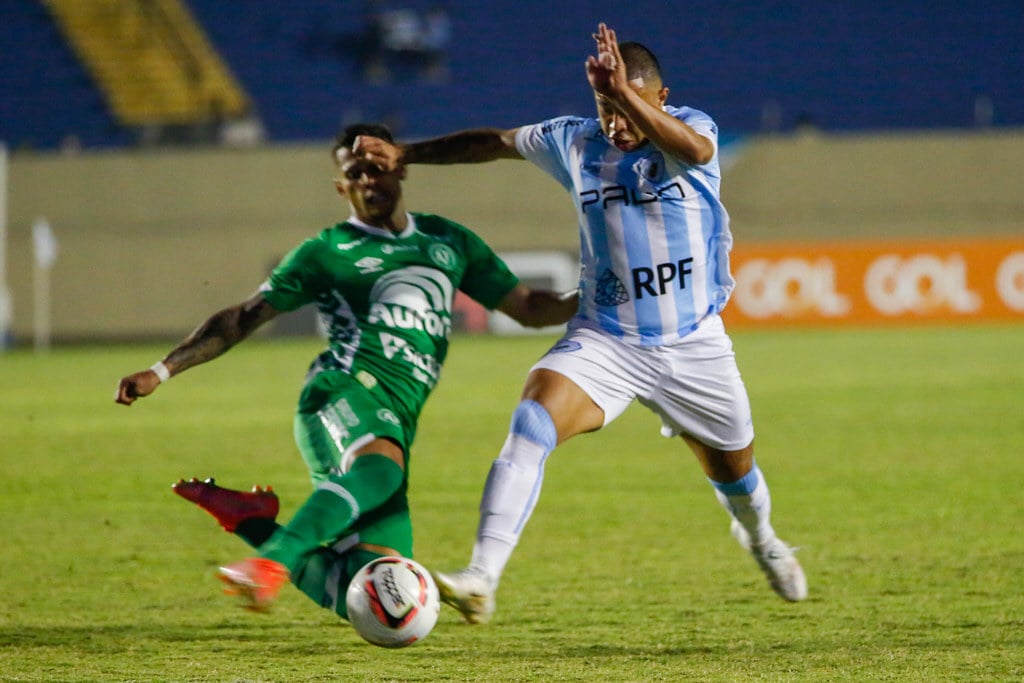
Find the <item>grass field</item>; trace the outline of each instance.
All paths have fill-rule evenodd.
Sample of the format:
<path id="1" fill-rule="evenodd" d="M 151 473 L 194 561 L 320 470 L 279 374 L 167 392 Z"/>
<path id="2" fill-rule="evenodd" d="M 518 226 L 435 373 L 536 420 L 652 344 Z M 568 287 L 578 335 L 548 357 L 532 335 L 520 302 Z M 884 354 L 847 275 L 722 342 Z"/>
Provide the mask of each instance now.
<path id="1" fill-rule="evenodd" d="M 271 615 L 246 614 L 220 593 L 212 575 L 216 565 L 246 556 L 244 545 L 169 490 L 178 477 L 215 475 L 224 486 L 275 485 L 287 519 L 309 491 L 304 468 L 291 442 L 291 410 L 305 366 L 319 346 L 316 342 L 249 342 L 212 364 L 192 370 L 130 409 L 112 403 L 116 379 L 163 356 L 166 346 L 57 350 L 45 356 L 19 350 L 0 355 L 0 681 L 1010 681 L 1024 679 L 1024 456 L 1024 326 L 882 330 L 745 333 L 733 335 L 755 412 L 759 461 L 772 489 L 776 529 L 800 550 L 812 594 L 805 604 L 785 604 L 770 591 L 753 562 L 728 536 L 727 519 L 682 443 L 659 437 L 657 420 L 637 405 L 604 431 L 565 444 L 549 460 L 542 499 L 503 580 L 495 621 L 484 627 L 468 627 L 448 608 L 426 642 L 403 651 L 384 651 L 362 642 L 349 627 L 289 588 Z M 457 337 L 444 378 L 424 415 L 410 470 L 418 558 L 429 566 L 453 570 L 468 561 L 481 485 L 502 441 L 525 371 L 551 340 Z"/>

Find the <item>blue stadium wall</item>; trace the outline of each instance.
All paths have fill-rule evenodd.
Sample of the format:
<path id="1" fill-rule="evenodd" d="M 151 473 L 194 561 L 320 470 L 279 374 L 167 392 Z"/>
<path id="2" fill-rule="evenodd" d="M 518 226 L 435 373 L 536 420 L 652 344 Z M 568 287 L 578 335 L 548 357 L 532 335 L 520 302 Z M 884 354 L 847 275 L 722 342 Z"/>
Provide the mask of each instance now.
<path id="1" fill-rule="evenodd" d="M 693 105 L 713 115 L 726 135 L 790 129 L 807 121 L 828 132 L 1024 126 L 1024 1 L 992 0 L 976 2 L 889 0 L 675 3 L 659 0 L 624 3 L 620 0 L 480 2 L 475 0 L 384 0 L 377 5 L 423 10 L 440 4 L 454 23 L 446 82 L 420 82 L 411 74 L 397 72 L 389 83 L 370 83 L 361 76 L 359 47 L 366 33 L 369 1 L 295 0 L 284 2 L 186 0 L 255 102 L 271 141 L 319 140 L 331 137 L 342 123 L 358 120 L 388 120 L 402 137 L 415 138 L 478 124 L 510 127 L 558 114 L 592 112 L 593 104 L 585 80 L 582 63 L 593 47 L 590 33 L 601 19 L 617 28 L 620 38 L 643 41 L 660 56 L 672 103 Z M 131 134 L 118 128 L 37 1 L 15 0 L 0 3 L 0 29 L 5 47 L 0 53 L 0 137 L 14 147 L 52 148 L 70 134 L 87 146 L 119 146 L 132 143 Z"/>

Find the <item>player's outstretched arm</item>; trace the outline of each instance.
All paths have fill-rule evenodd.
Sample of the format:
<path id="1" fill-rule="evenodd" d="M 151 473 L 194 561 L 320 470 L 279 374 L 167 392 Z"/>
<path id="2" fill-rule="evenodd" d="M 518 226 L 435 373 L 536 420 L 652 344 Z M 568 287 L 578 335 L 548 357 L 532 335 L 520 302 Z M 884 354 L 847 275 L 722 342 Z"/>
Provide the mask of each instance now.
<path id="1" fill-rule="evenodd" d="M 446 164 L 479 163 L 500 159 L 523 159 L 515 147 L 515 129 L 478 128 L 466 130 L 418 142 L 405 144 L 394 144 L 382 139 L 369 136 L 359 136 L 353 145 L 353 154 L 389 171 L 407 164 Z"/>
<path id="2" fill-rule="evenodd" d="M 278 313 L 265 299 L 262 294 L 258 293 L 246 301 L 218 312 L 211 316 L 166 356 L 164 360 L 150 368 L 123 377 L 118 384 L 115 402 L 130 406 L 136 399 L 150 395 L 162 381 L 189 368 L 216 358 L 247 337 L 260 326 L 275 317 Z"/>
<path id="3" fill-rule="evenodd" d="M 502 301 L 496 308 L 526 327 L 542 327 L 564 323 L 576 313 L 579 301 L 577 290 L 561 294 L 552 291 L 532 289 L 520 282 Z"/>

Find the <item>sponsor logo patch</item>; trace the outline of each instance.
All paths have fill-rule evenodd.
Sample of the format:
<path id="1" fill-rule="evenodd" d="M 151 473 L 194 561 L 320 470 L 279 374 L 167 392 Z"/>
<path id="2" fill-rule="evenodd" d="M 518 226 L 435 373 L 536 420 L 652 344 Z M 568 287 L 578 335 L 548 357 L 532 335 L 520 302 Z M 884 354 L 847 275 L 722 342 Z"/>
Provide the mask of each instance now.
<path id="1" fill-rule="evenodd" d="M 582 346 L 579 342 L 567 340 L 565 341 L 561 341 L 552 347 L 549 351 L 549 353 L 568 353 L 580 350 Z"/>

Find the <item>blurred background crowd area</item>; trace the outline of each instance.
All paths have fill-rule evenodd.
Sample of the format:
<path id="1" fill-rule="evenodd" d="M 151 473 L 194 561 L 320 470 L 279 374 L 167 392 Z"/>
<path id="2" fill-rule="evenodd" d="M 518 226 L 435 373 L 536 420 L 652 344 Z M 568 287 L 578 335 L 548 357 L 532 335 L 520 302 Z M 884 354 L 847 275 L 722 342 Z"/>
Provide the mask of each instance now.
<path id="1" fill-rule="evenodd" d="M 594 115 L 596 107 L 583 70 L 598 22 L 607 22 L 621 38 L 646 43 L 661 60 L 670 103 L 703 109 L 719 123 L 723 191 L 737 245 L 731 256 L 738 283 L 729 325 L 905 324 L 1024 320 L 1024 2 L 1020 0 L 778 0 L 683 3 L 660 0 L 495 0 L 0 0 L 0 216 L 0 347 L 32 339 L 65 342 L 179 337 L 212 309 L 237 302 L 298 241 L 348 215 L 333 186 L 329 142 L 344 125 L 358 121 L 385 122 L 399 139 L 413 140 L 475 126 L 513 127 L 564 114 Z M 522 164 L 500 160 L 483 169 L 461 165 L 411 169 L 404 189 L 409 209 L 443 214 L 473 229 L 536 284 L 570 288 L 578 274 L 575 212 L 560 186 Z M 294 325 L 296 334 L 315 331 L 311 314 Z"/>
<path id="2" fill-rule="evenodd" d="M 998 128 L 1024 125 L 1024 4 L 1020 0 L 936 1 L 846 0 L 725 0 L 700 4 L 642 0 L 625 4 L 621 0 L 481 2 L 470 0 L 291 0 L 287 2 L 200 0 L 8 0 L 0 4 L 3 47 L 0 65 L 0 137 L 12 151 L 204 143 L 240 145 L 329 139 L 344 124 L 358 120 L 387 121 L 401 138 L 413 139 L 480 124 L 511 127 L 562 114 L 590 114 L 594 108 L 583 70 L 597 22 L 607 21 L 621 37 L 646 43 L 661 59 L 671 103 L 692 105 L 713 115 L 725 135 L 821 130 L 826 132 Z"/>

